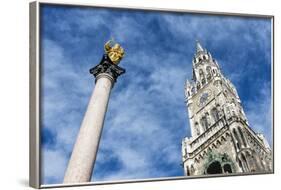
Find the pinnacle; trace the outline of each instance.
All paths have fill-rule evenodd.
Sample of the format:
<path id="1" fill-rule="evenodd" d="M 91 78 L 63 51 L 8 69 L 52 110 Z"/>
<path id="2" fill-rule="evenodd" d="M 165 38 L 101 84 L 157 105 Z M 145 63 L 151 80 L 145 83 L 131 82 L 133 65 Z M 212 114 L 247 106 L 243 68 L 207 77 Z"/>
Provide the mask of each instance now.
<path id="1" fill-rule="evenodd" d="M 198 53 L 204 51 L 201 45 L 197 39 L 196 44 L 196 53 Z"/>

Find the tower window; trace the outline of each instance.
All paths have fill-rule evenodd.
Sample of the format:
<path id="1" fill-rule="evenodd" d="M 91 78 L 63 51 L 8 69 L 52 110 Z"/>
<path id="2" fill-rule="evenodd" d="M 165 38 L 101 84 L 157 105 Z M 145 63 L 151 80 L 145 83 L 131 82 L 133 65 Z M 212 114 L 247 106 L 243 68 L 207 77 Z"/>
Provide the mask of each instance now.
<path id="1" fill-rule="evenodd" d="M 240 138 L 239 138 L 237 133 L 235 128 L 234 130 L 233 128 L 233 133 L 237 143 L 236 144 L 238 149 L 242 148 L 241 147 L 240 144 L 241 146 Z"/>
<path id="2" fill-rule="evenodd" d="M 238 129 L 239 132 L 244 146 L 246 147 L 246 142 L 241 128 L 239 126 Z"/>
<path id="3" fill-rule="evenodd" d="M 203 77 L 202 81 L 202 85 L 205 85 L 206 83 L 205 79 Z"/>
<path id="4" fill-rule="evenodd" d="M 197 89 L 198 91 L 201 87 L 200 83 L 198 81 L 197 85 Z"/>
<path id="5" fill-rule="evenodd" d="M 197 121 L 195 124 L 195 126 L 196 134 L 199 135 L 200 135 L 200 131 L 199 126 Z"/>
<path id="6" fill-rule="evenodd" d="M 206 129 L 207 131 L 208 125 L 207 118 L 205 116 L 203 117 L 202 117 L 200 121 L 201 125 L 205 131 Z"/>
<path id="7" fill-rule="evenodd" d="M 232 170 L 230 164 L 225 164 L 223 168 L 224 169 L 224 173 L 232 173 Z"/>
<path id="8" fill-rule="evenodd" d="M 216 108 L 214 108 L 211 110 L 211 114 L 213 118 L 213 119 L 215 122 L 219 120 L 219 116 L 218 112 Z"/>
<path id="9" fill-rule="evenodd" d="M 212 76 L 211 71 L 211 67 L 209 66 L 208 65 L 206 69 L 207 73 L 207 79 L 209 80 Z"/>
<path id="10" fill-rule="evenodd" d="M 203 70 L 201 68 L 199 71 L 199 75 L 201 80 L 205 77 L 204 74 Z"/>

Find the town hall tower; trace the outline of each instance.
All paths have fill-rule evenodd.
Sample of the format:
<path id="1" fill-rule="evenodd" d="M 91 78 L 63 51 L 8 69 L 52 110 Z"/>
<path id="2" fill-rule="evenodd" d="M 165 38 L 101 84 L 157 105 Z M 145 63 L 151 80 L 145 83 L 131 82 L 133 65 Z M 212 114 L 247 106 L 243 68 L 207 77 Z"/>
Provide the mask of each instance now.
<path id="1" fill-rule="evenodd" d="M 241 101 L 235 87 L 222 73 L 220 67 L 217 62 L 207 50 L 202 48 L 199 42 L 196 43 L 196 52 L 192 62 L 193 66 L 192 71 L 193 76 L 191 82 L 187 81 L 185 85 L 185 91 L 186 103 L 191 131 L 191 137 L 185 137 L 182 141 L 182 156 L 184 171 L 186 176 L 217 174 L 239 173 L 243 172 L 248 173 L 255 172 L 259 173 L 272 172 L 272 162 L 271 149 L 267 141 L 263 135 L 254 132 L 250 127 L 242 106 Z"/>

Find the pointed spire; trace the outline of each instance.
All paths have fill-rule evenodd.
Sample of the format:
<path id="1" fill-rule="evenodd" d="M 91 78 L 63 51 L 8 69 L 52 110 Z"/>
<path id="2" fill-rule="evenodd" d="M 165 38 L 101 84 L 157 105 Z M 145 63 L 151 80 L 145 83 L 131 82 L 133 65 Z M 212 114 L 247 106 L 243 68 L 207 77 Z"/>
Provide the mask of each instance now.
<path id="1" fill-rule="evenodd" d="M 198 53 L 204 51 L 201 45 L 197 39 L 196 41 L 196 53 Z"/>

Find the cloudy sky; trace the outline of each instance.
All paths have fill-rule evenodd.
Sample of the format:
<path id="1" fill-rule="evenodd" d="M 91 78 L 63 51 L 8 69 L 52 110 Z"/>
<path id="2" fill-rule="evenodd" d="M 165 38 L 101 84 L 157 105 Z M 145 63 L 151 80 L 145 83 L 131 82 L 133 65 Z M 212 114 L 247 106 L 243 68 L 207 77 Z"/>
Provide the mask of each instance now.
<path id="1" fill-rule="evenodd" d="M 243 17 L 220 16 L 197 14 L 169 13 L 120 9 L 87 8 L 44 5 L 41 9 L 42 103 L 42 184 L 62 183 L 65 170 L 94 85 L 94 77 L 89 74 L 89 69 L 98 64 L 102 56 L 104 43 L 112 37 L 124 47 L 126 54 L 120 65 L 126 69 L 126 74 L 120 76 L 112 91 L 92 181 L 135 179 L 176 176 L 183 176 L 183 170 L 181 164 L 181 141 L 183 137 L 190 136 L 190 131 L 184 99 L 184 84 L 186 79 L 190 79 L 192 67 L 191 61 L 195 51 L 195 41 L 199 40 L 203 46 L 209 50 L 220 65 L 224 73 L 236 86 L 251 126 L 256 131 L 264 134 L 271 144 L 271 21 L 268 19 Z"/>

